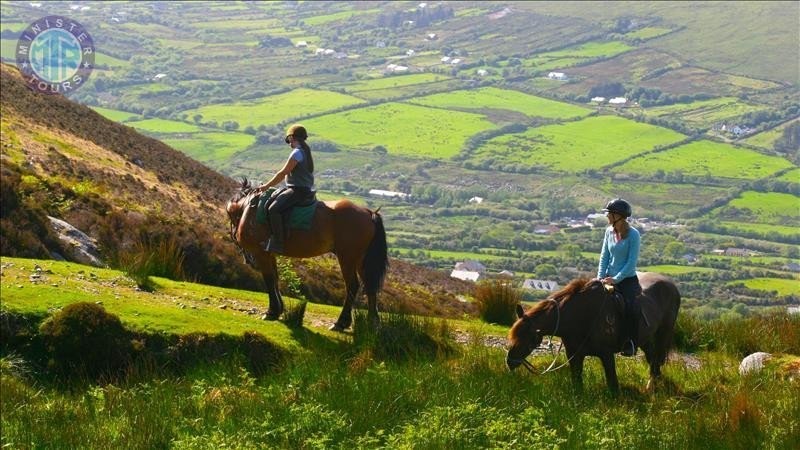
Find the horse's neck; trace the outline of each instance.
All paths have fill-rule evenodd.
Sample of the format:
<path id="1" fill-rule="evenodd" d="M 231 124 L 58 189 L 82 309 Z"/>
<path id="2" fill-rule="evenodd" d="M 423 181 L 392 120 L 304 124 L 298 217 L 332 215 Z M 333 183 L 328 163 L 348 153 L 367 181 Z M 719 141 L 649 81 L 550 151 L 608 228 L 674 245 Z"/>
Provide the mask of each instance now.
<path id="1" fill-rule="evenodd" d="M 536 328 L 546 335 L 558 335 L 561 331 L 561 327 L 563 324 L 563 317 L 559 317 L 560 313 L 558 309 L 560 305 L 553 305 L 553 307 L 542 312 L 537 315 L 537 323 Z"/>

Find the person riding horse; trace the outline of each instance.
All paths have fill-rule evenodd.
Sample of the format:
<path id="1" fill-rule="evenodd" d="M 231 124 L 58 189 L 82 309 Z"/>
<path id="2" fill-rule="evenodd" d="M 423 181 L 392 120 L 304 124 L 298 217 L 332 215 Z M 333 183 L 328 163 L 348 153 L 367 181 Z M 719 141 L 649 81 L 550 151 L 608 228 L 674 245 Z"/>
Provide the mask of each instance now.
<path id="1" fill-rule="evenodd" d="M 306 142 L 308 135 L 305 127 L 299 124 L 294 124 L 286 132 L 285 142 L 293 149 L 287 161 L 281 170 L 274 175 L 268 182 L 258 187 L 258 191 L 264 191 L 285 180 L 287 187 L 276 192 L 268 210 L 271 230 L 271 235 L 263 248 L 267 251 L 277 253 L 283 253 L 286 230 L 283 214 L 293 206 L 310 201 L 314 196 L 314 163 L 310 148 Z"/>
<path id="2" fill-rule="evenodd" d="M 598 267 L 597 278 L 607 284 L 614 285 L 616 291 L 620 292 L 625 300 L 626 332 L 626 338 L 622 353 L 625 357 L 636 355 L 638 318 L 636 298 L 643 292 L 636 273 L 636 268 L 640 246 L 640 233 L 626 221 L 633 214 L 630 204 L 622 199 L 618 198 L 608 202 L 603 211 L 607 215 L 609 226 L 606 230 L 604 238 Z"/>

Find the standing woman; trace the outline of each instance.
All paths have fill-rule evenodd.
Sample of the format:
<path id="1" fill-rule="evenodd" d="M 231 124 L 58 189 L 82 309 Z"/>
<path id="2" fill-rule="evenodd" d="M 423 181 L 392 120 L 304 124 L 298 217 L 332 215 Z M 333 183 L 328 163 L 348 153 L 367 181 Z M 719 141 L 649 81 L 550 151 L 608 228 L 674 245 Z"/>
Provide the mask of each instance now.
<path id="1" fill-rule="evenodd" d="M 308 135 L 306 129 L 301 125 L 292 125 L 287 131 L 285 141 L 292 149 L 288 159 L 282 169 L 278 172 L 265 184 L 258 187 L 258 191 L 263 191 L 285 180 L 286 188 L 277 192 L 274 200 L 269 207 L 269 213 L 270 225 L 272 234 L 265 247 L 266 251 L 282 254 L 284 250 L 284 243 L 285 229 L 283 217 L 283 213 L 294 205 L 310 201 L 314 195 L 314 163 L 310 148 L 306 142 Z"/>
<path id="2" fill-rule="evenodd" d="M 627 202 L 620 198 L 609 201 L 603 211 L 607 215 L 609 226 L 606 230 L 603 242 L 598 269 L 597 278 L 605 283 L 614 285 L 616 290 L 623 295 L 626 305 L 625 312 L 626 320 L 625 333 L 627 339 L 623 346 L 622 355 L 633 356 L 636 352 L 636 338 L 638 323 L 638 306 L 635 301 L 642 291 L 636 272 L 640 246 L 640 235 L 637 229 L 631 227 L 627 220 L 632 214 L 631 205 Z"/>

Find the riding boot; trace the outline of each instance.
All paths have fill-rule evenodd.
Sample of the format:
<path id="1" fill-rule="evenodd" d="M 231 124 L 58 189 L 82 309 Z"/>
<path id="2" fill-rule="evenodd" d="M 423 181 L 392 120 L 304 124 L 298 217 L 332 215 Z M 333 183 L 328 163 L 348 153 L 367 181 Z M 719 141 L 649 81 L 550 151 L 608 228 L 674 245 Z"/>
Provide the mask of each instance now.
<path id="1" fill-rule="evenodd" d="M 638 320 L 639 313 L 636 307 L 632 304 L 627 307 L 629 312 L 627 315 L 627 335 L 628 339 L 624 341 L 622 351 L 620 352 L 622 356 L 635 356 L 637 351 Z"/>
<path id="2" fill-rule="evenodd" d="M 281 254 L 284 250 L 284 234 L 283 217 L 281 213 L 280 213 L 270 215 L 271 236 L 265 248 L 266 251 Z"/>

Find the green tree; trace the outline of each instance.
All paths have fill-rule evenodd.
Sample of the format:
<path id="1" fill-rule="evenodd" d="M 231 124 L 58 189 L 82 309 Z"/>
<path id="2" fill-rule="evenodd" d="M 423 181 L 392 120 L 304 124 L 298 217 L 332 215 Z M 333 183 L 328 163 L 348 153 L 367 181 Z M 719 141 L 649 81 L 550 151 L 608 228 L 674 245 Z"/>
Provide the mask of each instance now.
<path id="1" fill-rule="evenodd" d="M 665 246 L 663 253 L 666 258 L 676 259 L 682 256 L 686 252 L 686 248 L 684 244 L 678 241 L 672 241 Z"/>
<path id="2" fill-rule="evenodd" d="M 535 273 L 538 278 L 545 278 L 553 276 L 557 274 L 557 271 L 554 265 L 547 263 L 536 266 Z"/>

